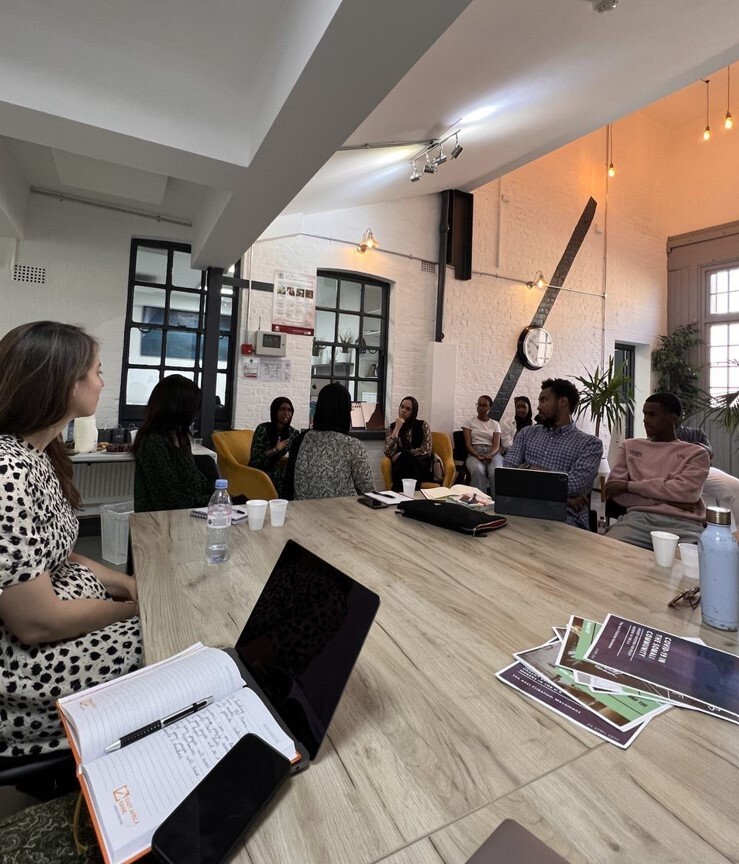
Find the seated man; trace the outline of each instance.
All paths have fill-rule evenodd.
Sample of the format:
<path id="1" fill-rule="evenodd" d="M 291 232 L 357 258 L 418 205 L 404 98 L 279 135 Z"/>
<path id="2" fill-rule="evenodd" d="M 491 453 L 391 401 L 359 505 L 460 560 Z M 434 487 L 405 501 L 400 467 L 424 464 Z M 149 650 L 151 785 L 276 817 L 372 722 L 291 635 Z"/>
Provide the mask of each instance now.
<path id="1" fill-rule="evenodd" d="M 732 529 L 736 530 L 739 525 L 739 479 L 711 465 L 708 477 L 704 484 L 702 497 L 707 505 L 715 505 L 728 508 L 732 513 Z M 698 444 L 706 449 L 712 461 L 714 455 L 709 439 L 701 429 L 678 424 L 676 428 L 676 437 L 680 440 Z"/>
<path id="2" fill-rule="evenodd" d="M 538 416 L 540 423 L 521 429 L 516 436 L 504 459 L 505 467 L 519 467 L 566 472 L 568 477 L 567 523 L 588 530 L 590 494 L 603 452 L 602 442 L 594 436 L 578 430 L 571 417 L 579 401 L 579 393 L 572 383 L 564 379 L 548 379 L 543 381 L 538 403 Z"/>
<path id="3" fill-rule="evenodd" d="M 678 534 L 681 542 L 696 543 L 704 527 L 705 507 L 701 498 L 704 483 L 708 475 L 710 459 L 707 450 L 702 446 L 677 440 L 675 427 L 682 412 L 682 405 L 679 398 L 669 393 L 656 393 L 646 398 L 643 409 L 644 425 L 649 439 L 629 439 L 621 444 L 606 485 L 606 495 L 628 509 L 627 513 L 606 531 L 607 536 L 647 549 L 653 548 L 650 533 L 654 529 Z"/>

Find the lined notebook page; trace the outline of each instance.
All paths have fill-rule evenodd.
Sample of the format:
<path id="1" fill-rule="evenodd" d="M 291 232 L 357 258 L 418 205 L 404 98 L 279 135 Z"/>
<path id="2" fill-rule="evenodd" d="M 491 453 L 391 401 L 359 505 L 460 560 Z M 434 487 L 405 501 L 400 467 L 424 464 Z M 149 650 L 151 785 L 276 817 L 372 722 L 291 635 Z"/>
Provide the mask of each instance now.
<path id="1" fill-rule="evenodd" d="M 110 860 L 114 862 L 123 861 L 150 847 L 152 834 L 158 826 L 242 736 L 253 731 L 291 760 L 295 755 L 295 744 L 280 728 L 255 692 L 244 688 L 238 692 L 179 722 L 120 750 L 107 755 L 84 767 Z"/>
<path id="2" fill-rule="evenodd" d="M 212 696 L 217 700 L 243 687 L 243 682 L 237 666 L 225 652 L 214 648 L 201 647 L 196 651 L 160 665 L 151 666 L 99 688 L 93 688 L 60 701 L 61 707 L 74 723 L 82 764 L 104 755 L 104 748 L 127 734 L 190 705 L 194 702 Z"/>

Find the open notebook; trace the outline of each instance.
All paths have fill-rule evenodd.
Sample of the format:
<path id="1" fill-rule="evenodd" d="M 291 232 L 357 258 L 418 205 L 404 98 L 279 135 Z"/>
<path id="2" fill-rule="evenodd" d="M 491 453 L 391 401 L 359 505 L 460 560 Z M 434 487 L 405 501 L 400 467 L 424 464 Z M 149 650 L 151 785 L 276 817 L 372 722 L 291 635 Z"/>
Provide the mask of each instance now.
<path id="1" fill-rule="evenodd" d="M 170 659 L 58 701 L 58 705 L 78 766 L 78 773 L 106 862 L 114 864 L 135 860 L 150 849 L 153 832 L 236 742 L 252 731 L 293 762 L 293 772 L 307 767 L 317 755 L 379 606 L 377 595 L 294 541 L 287 542 L 233 649 L 226 651 L 196 645 Z M 105 747 L 145 725 L 212 696 L 211 705 L 119 750 L 105 754 Z"/>

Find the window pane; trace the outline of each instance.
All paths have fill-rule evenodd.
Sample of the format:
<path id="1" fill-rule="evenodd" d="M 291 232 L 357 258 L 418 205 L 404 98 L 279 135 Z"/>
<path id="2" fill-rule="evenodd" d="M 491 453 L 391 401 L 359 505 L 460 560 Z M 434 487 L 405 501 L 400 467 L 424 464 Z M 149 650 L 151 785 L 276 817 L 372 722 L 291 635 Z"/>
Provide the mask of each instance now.
<path id="1" fill-rule="evenodd" d="M 163 377 L 168 377 L 176 374 L 191 380 L 195 381 L 196 377 L 195 373 L 191 370 L 174 367 L 170 368 L 166 368 L 164 371 Z"/>
<path id="2" fill-rule="evenodd" d="M 360 317 L 357 315 L 339 314 L 338 329 L 338 341 L 347 344 L 356 344 L 359 338 L 360 326 Z"/>
<path id="3" fill-rule="evenodd" d="M 730 346 L 735 346 L 739 345 L 739 322 L 729 324 L 729 336 L 728 340 Z M 735 351 L 730 352 L 733 356 L 737 356 Z"/>
<path id="4" fill-rule="evenodd" d="M 136 322 L 151 323 L 163 323 L 163 312 L 166 300 L 166 292 L 164 289 L 135 285 L 134 292 L 132 310 L 132 321 Z M 152 313 L 151 309 L 161 309 L 158 322 L 156 319 L 158 313 Z"/>
<path id="5" fill-rule="evenodd" d="M 337 289 L 337 279 L 319 275 L 317 282 L 317 306 L 336 307 Z"/>
<path id="6" fill-rule="evenodd" d="M 724 324 L 712 325 L 710 328 L 710 342 L 711 346 L 724 346 L 728 344 L 728 326 Z"/>
<path id="7" fill-rule="evenodd" d="M 729 295 L 726 293 L 721 293 L 710 299 L 712 300 L 712 304 L 711 314 L 726 314 L 728 311 L 728 303 Z"/>
<path id="8" fill-rule="evenodd" d="M 378 315 L 382 314 L 382 305 L 383 291 L 380 286 L 366 285 L 364 293 L 364 310 L 365 314 L 371 314 Z"/>
<path id="9" fill-rule="evenodd" d="M 352 311 L 360 311 L 361 307 L 361 285 L 356 282 L 341 280 L 340 287 L 340 291 L 339 308 Z"/>
<path id="10" fill-rule="evenodd" d="M 218 373 L 216 377 L 216 407 L 223 407 L 226 403 L 227 375 L 224 373 Z"/>
<path id="11" fill-rule="evenodd" d="M 221 303 L 220 328 L 220 332 L 230 332 L 231 328 L 231 321 L 233 305 L 233 301 L 232 297 L 222 296 Z"/>
<path id="12" fill-rule="evenodd" d="M 184 292 L 172 291 L 170 297 L 169 327 L 186 327 L 190 329 L 199 329 L 201 320 L 200 311 L 200 307 L 202 295 Z"/>
<path id="13" fill-rule="evenodd" d="M 136 260 L 136 264 L 135 281 L 139 281 L 152 282 L 165 285 L 167 276 L 167 261 L 168 253 L 166 249 L 152 249 L 144 247 L 139 247 L 137 251 Z"/>
<path id="14" fill-rule="evenodd" d="M 370 348 L 380 347 L 382 335 L 382 319 L 376 318 L 365 317 L 363 323 L 363 338 L 365 345 Z"/>
<path id="15" fill-rule="evenodd" d="M 335 342 L 335 334 L 336 314 L 332 312 L 320 311 L 316 311 L 316 318 L 315 338 L 320 341 L 331 342 Z"/>
<path id="16" fill-rule="evenodd" d="M 126 382 L 126 395 L 125 397 L 127 404 L 141 406 L 146 405 L 152 390 L 159 380 L 159 374 L 157 370 L 135 369 L 129 369 L 127 373 Z"/>
<path id="17" fill-rule="evenodd" d="M 359 381 L 357 385 L 357 397 L 359 401 L 371 403 L 377 403 L 377 382 Z"/>
<path id="18" fill-rule="evenodd" d="M 190 265 L 191 257 L 190 253 L 178 251 L 173 251 L 172 284 L 179 287 L 200 288 L 202 283 L 202 271 L 191 269 Z"/>
<path id="19" fill-rule="evenodd" d="M 378 354 L 360 354 L 359 359 L 359 364 L 358 375 L 364 378 L 377 378 L 378 370 Z"/>
<path id="20" fill-rule="evenodd" d="M 354 374 L 354 366 L 356 362 L 356 349 L 353 348 L 346 350 L 341 347 L 334 348 L 334 358 L 335 370 L 333 374 L 345 376 Z"/>
<path id="21" fill-rule="evenodd" d="M 231 346 L 231 341 L 230 336 L 222 336 L 219 337 L 218 356 L 218 360 L 217 365 L 218 369 L 227 369 Z"/>
<path id="22" fill-rule="evenodd" d="M 197 334 L 193 333 L 169 331 L 166 335 L 166 356 L 165 361 L 167 365 L 190 367 L 194 366 L 197 350 Z"/>
<path id="23" fill-rule="evenodd" d="M 158 366 L 161 362 L 162 352 L 162 339 L 163 333 L 161 329 L 131 327 L 129 341 L 129 352 L 128 363 Z"/>

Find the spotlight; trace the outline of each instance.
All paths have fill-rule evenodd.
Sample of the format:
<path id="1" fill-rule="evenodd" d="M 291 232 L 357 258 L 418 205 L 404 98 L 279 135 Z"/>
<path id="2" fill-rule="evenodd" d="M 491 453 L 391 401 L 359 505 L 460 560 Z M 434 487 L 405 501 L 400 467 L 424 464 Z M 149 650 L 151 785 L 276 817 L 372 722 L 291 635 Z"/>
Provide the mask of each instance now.
<path id="1" fill-rule="evenodd" d="M 429 160 L 429 155 L 427 152 L 426 157 L 426 161 L 423 169 L 424 173 L 435 174 L 438 170 L 438 166 Z"/>
<path id="2" fill-rule="evenodd" d="M 410 177 L 411 182 L 416 182 L 420 180 L 422 175 L 418 172 L 415 160 L 413 162 L 413 171 Z"/>
<path id="3" fill-rule="evenodd" d="M 459 144 L 458 133 L 455 136 L 455 145 L 450 154 L 452 159 L 457 159 L 463 151 L 463 147 Z"/>
<path id="4" fill-rule="evenodd" d="M 444 153 L 443 149 L 443 145 L 441 143 L 439 153 L 435 159 L 434 158 L 433 163 L 437 166 L 442 164 L 447 161 L 447 157 Z"/>
<path id="5" fill-rule="evenodd" d="M 366 251 L 379 248 L 379 243 L 374 237 L 372 231 L 369 227 L 364 233 L 362 239 L 356 248 L 361 253 L 365 253 Z"/>

